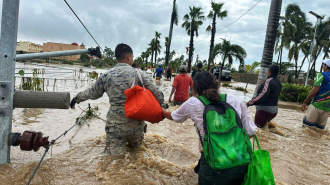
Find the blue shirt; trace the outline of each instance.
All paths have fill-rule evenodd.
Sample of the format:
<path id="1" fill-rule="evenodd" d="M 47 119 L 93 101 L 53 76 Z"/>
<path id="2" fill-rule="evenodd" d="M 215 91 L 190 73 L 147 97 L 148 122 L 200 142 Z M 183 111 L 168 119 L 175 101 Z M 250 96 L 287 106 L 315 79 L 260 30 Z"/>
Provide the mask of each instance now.
<path id="1" fill-rule="evenodd" d="M 318 74 L 315 80 L 315 82 L 314 86 L 319 86 L 320 88 L 318 92 L 314 98 L 312 102 L 312 104 L 315 108 L 329 112 L 330 112 L 330 72 L 324 72 Z"/>
<path id="2" fill-rule="evenodd" d="M 163 69 L 160 67 L 156 69 L 156 76 L 159 77 L 160 77 L 163 72 Z"/>

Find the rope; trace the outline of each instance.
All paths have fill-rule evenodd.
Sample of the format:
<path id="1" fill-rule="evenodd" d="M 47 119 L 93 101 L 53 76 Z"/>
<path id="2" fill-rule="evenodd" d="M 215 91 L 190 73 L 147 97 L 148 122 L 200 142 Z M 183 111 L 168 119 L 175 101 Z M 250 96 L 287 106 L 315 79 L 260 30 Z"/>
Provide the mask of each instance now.
<path id="1" fill-rule="evenodd" d="M 95 39 L 89 31 L 85 26 L 78 16 L 76 14 L 69 4 L 68 4 L 66 0 L 64 0 L 67 5 L 71 10 L 80 22 L 89 34 L 93 39 L 98 46 L 99 46 L 103 53 L 103 49 L 102 48 Z"/>
<path id="2" fill-rule="evenodd" d="M 77 125 L 79 124 L 79 119 L 80 119 L 83 112 L 82 112 L 78 118 L 76 122 L 72 127 L 67 130 L 65 130 L 65 132 L 55 139 L 53 141 L 52 139 L 49 145 L 48 145 L 42 157 L 34 171 L 26 185 L 29 185 L 34 177 L 34 176 L 39 168 L 41 164 L 44 159 L 45 156 L 48 152 L 50 147 L 54 145 L 57 140 L 66 135 L 68 131 L 69 131 Z"/>

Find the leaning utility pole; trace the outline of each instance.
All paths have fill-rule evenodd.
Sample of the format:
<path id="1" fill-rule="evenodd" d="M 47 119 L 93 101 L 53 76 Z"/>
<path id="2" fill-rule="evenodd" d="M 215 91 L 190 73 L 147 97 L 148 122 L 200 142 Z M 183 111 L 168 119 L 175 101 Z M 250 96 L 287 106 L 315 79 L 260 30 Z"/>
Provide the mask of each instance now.
<path id="1" fill-rule="evenodd" d="M 257 83 L 257 89 L 261 83 L 267 79 L 267 74 L 269 66 L 272 64 L 273 60 L 273 56 L 277 31 L 279 24 L 280 13 L 281 13 L 282 0 L 272 0 L 271 2 L 269 14 L 265 40 L 264 47 L 261 64 L 260 70 Z M 256 88 L 255 95 L 257 90 Z"/>

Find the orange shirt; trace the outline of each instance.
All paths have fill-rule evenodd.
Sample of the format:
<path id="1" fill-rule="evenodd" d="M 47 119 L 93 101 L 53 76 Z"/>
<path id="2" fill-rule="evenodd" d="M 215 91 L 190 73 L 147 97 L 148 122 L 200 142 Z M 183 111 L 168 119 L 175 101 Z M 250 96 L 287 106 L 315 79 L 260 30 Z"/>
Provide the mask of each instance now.
<path id="1" fill-rule="evenodd" d="M 174 96 L 174 100 L 180 102 L 184 102 L 188 100 L 189 98 L 189 89 L 190 85 L 191 87 L 193 86 L 193 82 L 191 78 L 191 77 L 186 74 L 180 74 L 174 78 L 174 82 L 173 82 L 172 86 L 176 88 L 176 90 Z"/>

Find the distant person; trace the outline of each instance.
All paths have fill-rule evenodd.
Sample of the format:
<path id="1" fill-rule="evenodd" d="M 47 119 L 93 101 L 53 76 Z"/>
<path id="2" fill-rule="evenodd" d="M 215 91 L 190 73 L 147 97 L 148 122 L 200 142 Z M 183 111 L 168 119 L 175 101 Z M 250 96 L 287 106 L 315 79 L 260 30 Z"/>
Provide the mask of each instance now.
<path id="1" fill-rule="evenodd" d="M 193 71 L 191 77 L 192 75 L 193 80 L 194 78 L 197 73 L 203 71 L 201 70 L 203 66 L 203 64 L 202 63 L 198 63 L 197 66 L 197 70 L 195 70 Z"/>
<path id="2" fill-rule="evenodd" d="M 144 87 L 151 91 L 160 104 L 161 106 L 165 100 L 162 92 L 158 90 L 158 88 L 153 81 L 143 72 L 132 67 L 133 61 L 133 51 L 130 46 L 123 44 L 118 44 L 115 49 L 115 56 L 118 62 L 112 69 L 100 76 L 92 87 L 82 92 L 80 92 L 71 100 L 70 106 L 73 110 L 75 108 L 75 104 L 83 102 L 87 100 L 94 100 L 102 97 L 105 92 L 109 98 L 110 107 L 106 117 L 107 121 L 105 125 L 106 139 L 106 144 L 105 153 L 111 155 L 119 155 L 123 156 L 125 154 L 126 146 L 127 141 L 130 148 L 139 149 L 144 139 L 144 132 L 146 124 L 144 121 L 130 119 L 125 116 L 125 105 L 126 97 L 124 93 L 125 90 L 130 89 L 134 80 L 136 85 L 142 86 L 142 84 L 138 77 L 137 71 L 141 74 Z"/>
<path id="3" fill-rule="evenodd" d="M 156 80 L 160 80 L 162 76 L 163 72 L 162 66 L 163 65 L 159 64 L 157 69 L 156 69 L 154 74 L 156 74 Z"/>
<path id="4" fill-rule="evenodd" d="M 255 123 L 258 127 L 264 129 L 262 130 L 268 131 L 268 122 L 275 118 L 278 112 L 278 101 L 280 93 L 282 89 L 282 85 L 280 81 L 277 77 L 279 70 L 279 66 L 275 65 L 271 65 L 269 68 L 267 75 L 267 80 L 264 81 L 259 87 L 257 91 L 257 96 L 248 102 L 246 103 L 247 107 L 251 106 L 256 105 Z"/>
<path id="5" fill-rule="evenodd" d="M 173 102 L 172 101 L 172 96 L 174 93 L 174 105 L 180 105 L 187 101 L 189 97 L 189 87 L 191 87 L 193 86 L 193 82 L 191 78 L 191 77 L 186 74 L 186 66 L 182 65 L 181 65 L 179 69 L 180 73 L 179 75 L 175 77 L 172 86 L 172 90 L 169 99 L 169 103 Z"/>
<path id="6" fill-rule="evenodd" d="M 248 170 L 249 159 L 250 160 L 248 152 L 251 147 L 248 136 L 252 137 L 256 134 L 257 130 L 249 111 L 242 101 L 237 97 L 229 94 L 225 95 L 225 94 L 220 95 L 219 90 L 219 85 L 216 81 L 215 77 L 209 72 L 204 71 L 195 74 L 193 90 L 197 97 L 192 97 L 182 104 L 178 109 L 173 112 L 168 112 L 163 109 L 163 117 L 174 121 L 178 123 L 184 123 L 189 117 L 193 122 L 199 139 L 198 146 L 201 156 L 197 165 L 194 170 L 198 175 L 198 185 L 241 185 Z M 237 114 L 239 120 L 235 119 L 235 114 L 230 115 L 225 113 L 230 119 L 223 119 L 223 117 L 213 113 L 208 117 L 204 116 L 205 107 L 210 105 L 205 105 L 211 102 L 216 103 L 221 101 L 229 104 Z M 205 132 L 207 132 L 209 137 L 212 128 L 217 128 L 217 130 L 223 130 L 223 132 L 218 134 L 213 134 L 210 143 L 213 146 L 217 146 L 217 148 L 209 147 L 216 153 L 212 153 L 216 159 L 220 158 L 224 165 L 218 165 L 217 167 L 225 169 L 217 170 L 212 169 L 206 159 L 207 155 L 210 159 L 210 150 L 204 152 L 203 142 L 205 145 Z M 240 164 L 230 168 L 223 166 L 229 163 Z M 218 108 L 212 104 L 210 110 Z M 233 125 L 232 119 L 236 121 Z M 221 106 L 221 111 L 225 108 Z M 206 124 L 208 129 L 203 126 Z M 223 140 L 219 141 L 220 136 Z M 231 111 L 223 111 L 227 113 Z M 225 131 L 225 136 L 222 135 Z M 205 117 L 208 121 L 204 120 Z"/>
<path id="7" fill-rule="evenodd" d="M 304 111 L 306 110 L 306 104 L 310 102 L 312 99 L 312 102 L 308 107 L 306 114 L 303 120 L 303 126 L 307 126 L 313 128 L 321 129 L 325 129 L 330 111 L 330 59 L 326 60 L 325 59 L 322 63 L 324 72 L 318 74 L 315 80 L 314 86 L 313 88 L 303 103 L 301 110 Z"/>
<path id="8" fill-rule="evenodd" d="M 167 79 L 171 79 L 173 70 L 172 71 L 171 67 L 168 67 L 167 71 L 166 69 Z"/>
<path id="9" fill-rule="evenodd" d="M 133 68 L 137 68 L 137 66 L 134 62 L 132 65 Z"/>

